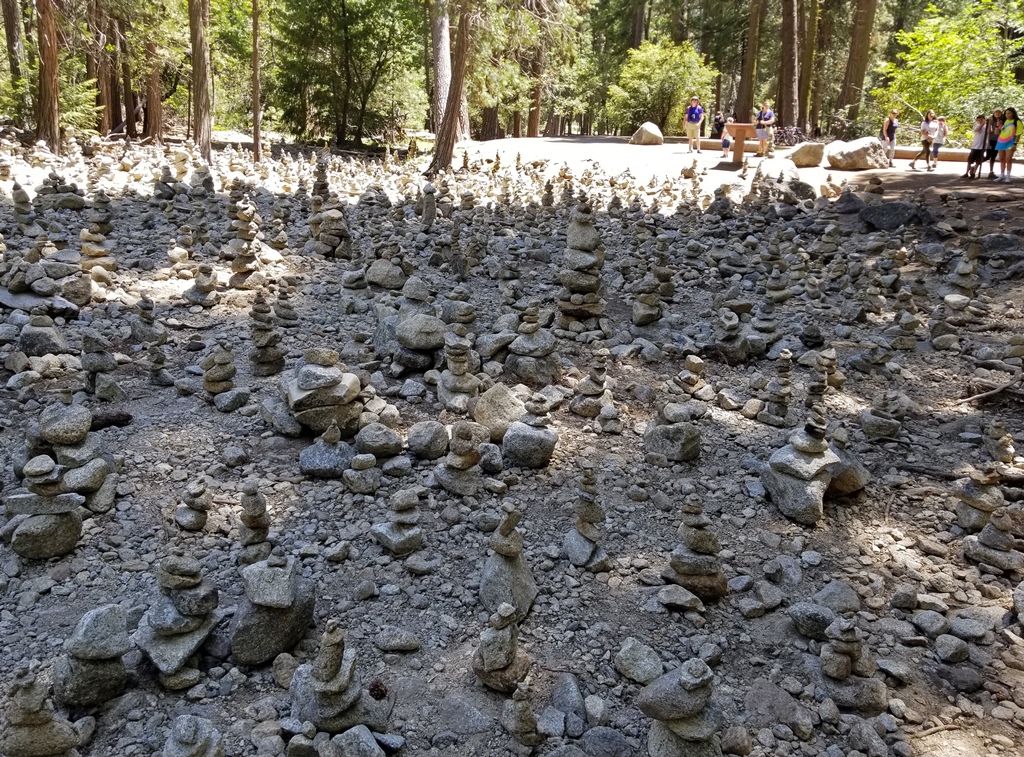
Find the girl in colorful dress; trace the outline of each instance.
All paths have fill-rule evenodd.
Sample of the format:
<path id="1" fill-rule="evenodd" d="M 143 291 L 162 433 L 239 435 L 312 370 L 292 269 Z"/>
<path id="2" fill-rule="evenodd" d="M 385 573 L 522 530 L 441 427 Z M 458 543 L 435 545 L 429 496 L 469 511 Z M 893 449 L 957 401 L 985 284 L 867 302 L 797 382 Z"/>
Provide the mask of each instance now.
<path id="1" fill-rule="evenodd" d="M 1000 177 L 995 180 L 1006 183 L 1011 183 L 1012 160 L 1017 144 L 1021 137 L 1021 123 L 1014 108 L 1009 107 L 1004 110 L 1004 122 L 997 139 L 995 148 L 999 156 L 1000 164 Z"/>

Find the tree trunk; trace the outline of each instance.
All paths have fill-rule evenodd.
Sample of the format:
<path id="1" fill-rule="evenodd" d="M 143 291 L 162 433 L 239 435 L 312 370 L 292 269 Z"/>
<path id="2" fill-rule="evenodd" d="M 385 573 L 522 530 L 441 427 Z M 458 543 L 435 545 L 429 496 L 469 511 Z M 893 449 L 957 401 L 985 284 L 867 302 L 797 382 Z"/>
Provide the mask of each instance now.
<path id="1" fill-rule="evenodd" d="M 762 4 L 765 0 L 751 0 L 746 47 L 741 70 L 740 84 L 737 93 L 735 108 L 735 117 L 738 122 L 746 122 L 751 118 L 754 108 L 754 89 L 757 70 L 757 60 L 759 44 L 759 30 Z"/>
<path id="2" fill-rule="evenodd" d="M 151 40 L 146 43 L 146 58 L 152 68 L 146 80 L 146 90 L 143 129 L 143 138 L 151 140 L 155 144 L 162 144 L 163 136 L 161 89 L 161 72 L 162 64 L 157 61 L 157 45 L 155 41 Z"/>
<path id="3" fill-rule="evenodd" d="M 87 70 L 91 67 L 90 76 L 96 80 L 96 103 L 100 108 L 97 129 L 101 135 L 108 135 L 117 123 L 112 107 L 110 64 L 110 56 L 107 49 L 108 41 L 106 16 L 99 0 L 90 0 L 87 9 L 87 22 L 92 38 L 91 42 L 87 47 Z"/>
<path id="4" fill-rule="evenodd" d="M 541 103 L 542 88 L 540 80 L 543 72 L 543 51 L 539 48 L 531 64 L 531 75 L 534 81 L 530 108 L 528 114 L 527 137 L 540 137 Z"/>
<path id="5" fill-rule="evenodd" d="M 779 73 L 779 96 L 776 111 L 779 126 L 792 127 L 797 126 L 798 108 L 798 69 L 797 0 L 782 0 L 782 24 L 781 57 Z"/>
<path id="6" fill-rule="evenodd" d="M 349 103 L 351 96 L 353 84 L 352 67 L 351 63 L 352 49 L 350 37 L 348 10 L 346 0 L 341 0 L 343 38 L 344 42 L 343 67 L 345 80 L 343 94 L 340 130 L 340 136 L 336 141 L 341 145 L 347 143 L 347 137 L 349 117 Z"/>
<path id="7" fill-rule="evenodd" d="M 873 26 L 879 0 L 857 0 L 849 55 L 842 86 L 837 103 L 837 110 L 844 121 L 840 121 L 839 130 L 845 133 L 847 124 L 858 119 L 863 92 L 863 85 L 869 61 Z"/>
<path id="8" fill-rule="evenodd" d="M 634 7 L 631 17 L 629 44 L 629 48 L 639 48 L 645 37 L 647 10 L 645 0 L 639 0 Z"/>
<path id="9" fill-rule="evenodd" d="M 821 119 L 821 110 L 824 92 L 824 67 L 823 62 L 832 44 L 833 36 L 834 18 L 844 0 L 822 0 L 822 5 L 816 43 L 815 63 L 813 67 L 813 83 L 811 87 L 811 95 L 810 118 L 811 134 L 816 135 Z"/>
<path id="10" fill-rule="evenodd" d="M 134 139 L 138 136 L 136 128 L 136 100 L 132 83 L 130 59 L 124 22 L 118 18 L 117 27 L 121 58 L 121 64 L 125 103 L 126 127 L 126 133 L 129 137 Z"/>
<path id="11" fill-rule="evenodd" d="M 261 99 L 259 43 L 260 38 L 259 15 L 259 0 L 252 0 L 252 33 L 253 39 L 252 62 L 253 133 L 253 156 L 254 162 L 261 162 L 261 122 L 262 116 Z"/>
<path id="12" fill-rule="evenodd" d="M 120 95 L 121 81 L 119 70 L 119 57 L 117 43 L 116 23 L 114 19 L 108 17 L 106 21 L 106 43 L 109 49 L 107 57 L 108 66 L 106 73 L 109 79 L 109 98 L 112 129 L 116 130 L 122 123 L 121 112 L 121 99 Z"/>
<path id="13" fill-rule="evenodd" d="M 24 128 L 26 116 L 31 112 L 31 99 L 28 84 L 24 77 L 25 59 L 24 47 L 22 39 L 21 14 L 18 0 L 1 0 L 2 9 L 12 87 L 15 96 L 16 108 L 14 115 L 15 125 Z"/>
<path id="14" fill-rule="evenodd" d="M 487 141 L 497 139 L 498 133 L 498 105 L 483 109 L 482 118 L 481 134 L 480 137 L 481 141 Z"/>
<path id="15" fill-rule="evenodd" d="M 36 0 L 39 61 L 38 79 L 39 83 L 36 120 L 36 138 L 45 141 L 52 152 L 56 154 L 60 152 L 59 132 L 58 36 L 54 0 Z"/>
<path id="16" fill-rule="evenodd" d="M 451 82 L 451 49 L 450 26 L 447 0 L 428 0 L 430 25 L 431 47 L 431 59 L 434 75 L 434 83 L 431 102 L 431 128 L 436 132 L 443 119 L 444 111 Z"/>
<path id="17" fill-rule="evenodd" d="M 211 106 L 209 47 L 207 37 L 208 0 L 188 0 L 190 31 L 192 54 L 192 77 L 194 138 L 202 156 L 208 163 L 211 159 L 212 121 Z"/>
<path id="18" fill-rule="evenodd" d="M 463 0 L 460 7 L 456 41 L 452 67 L 452 78 L 441 124 L 436 136 L 434 155 L 426 173 L 432 176 L 443 170 L 447 170 L 451 166 L 461 114 L 460 104 L 464 98 L 464 87 L 466 75 L 466 67 L 470 44 L 471 22 L 471 10 L 469 0 Z"/>
<path id="19" fill-rule="evenodd" d="M 798 124 L 810 135 L 812 129 L 810 116 L 811 112 L 811 83 L 814 77 L 813 69 L 818 58 L 817 52 L 818 32 L 818 20 L 820 9 L 820 0 L 804 0 L 807 9 L 806 14 L 804 41 L 800 63 L 798 103 Z"/>
<path id="20" fill-rule="evenodd" d="M 513 115 L 513 123 L 512 128 L 513 138 L 521 138 L 522 134 L 522 120 L 520 111 L 516 111 Z"/>
<path id="21" fill-rule="evenodd" d="M 456 136 L 456 142 L 471 138 L 471 129 L 468 99 L 464 86 L 460 104 L 458 130 Z"/>

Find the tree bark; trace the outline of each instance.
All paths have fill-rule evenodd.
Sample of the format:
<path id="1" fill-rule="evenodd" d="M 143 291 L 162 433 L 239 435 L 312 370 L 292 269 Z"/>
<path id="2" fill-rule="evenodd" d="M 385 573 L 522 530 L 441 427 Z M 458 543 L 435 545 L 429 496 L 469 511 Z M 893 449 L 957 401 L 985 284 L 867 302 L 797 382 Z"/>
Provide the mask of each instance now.
<path id="1" fill-rule="evenodd" d="M 450 27 L 447 0 L 428 0 L 431 43 L 431 59 L 434 75 L 434 83 L 431 102 L 431 125 L 436 134 L 443 117 L 451 82 L 451 50 Z"/>
<path id="2" fill-rule="evenodd" d="M 879 0 L 857 0 L 849 55 L 842 86 L 837 103 L 837 110 L 841 118 L 846 119 L 838 124 L 840 132 L 845 132 L 847 124 L 858 119 L 863 92 L 863 85 L 869 61 L 873 26 Z"/>
<path id="3" fill-rule="evenodd" d="M 207 37 L 208 25 L 208 0 L 188 0 L 189 19 L 192 54 L 192 78 L 194 139 L 204 159 L 209 162 L 211 158 L 212 127 L 209 47 Z"/>
<path id="4" fill-rule="evenodd" d="M 816 43 L 816 61 L 813 69 L 813 83 L 811 87 L 811 99 L 810 116 L 811 134 L 816 135 L 821 119 L 821 113 L 824 91 L 824 71 L 823 60 L 828 53 L 833 41 L 834 18 L 844 0 L 823 0 Z"/>
<path id="5" fill-rule="evenodd" d="M 497 139 L 498 135 L 498 105 L 483 109 L 482 118 L 482 122 L 480 138 L 481 141 L 487 141 Z"/>
<path id="6" fill-rule="evenodd" d="M 56 154 L 60 152 L 59 132 L 59 89 L 58 66 L 58 35 L 56 22 L 54 0 L 36 0 L 38 42 L 39 58 L 37 110 L 36 116 L 37 132 L 37 139 L 44 140 L 52 152 Z"/>
<path id="7" fill-rule="evenodd" d="M 258 163 L 261 159 L 261 123 L 262 117 L 261 98 L 259 45 L 260 37 L 259 16 L 260 12 L 259 0 L 252 0 L 252 33 L 253 39 L 252 62 L 253 133 L 253 160 Z"/>
<path id="8" fill-rule="evenodd" d="M 443 170 L 450 168 L 454 151 L 461 112 L 460 105 L 463 99 L 472 22 L 471 15 L 470 0 L 463 0 L 460 7 L 456 41 L 452 69 L 452 78 L 443 118 L 436 136 L 434 155 L 426 173 L 432 176 Z"/>
<path id="9" fill-rule="evenodd" d="M 109 49 L 106 57 L 107 65 L 106 74 L 109 80 L 108 88 L 109 96 L 109 107 L 111 118 L 111 128 L 115 129 L 122 123 L 121 114 L 121 99 L 120 95 L 121 79 L 119 72 L 119 59 L 117 43 L 116 25 L 113 18 L 107 16 L 106 23 L 106 43 Z"/>
<path id="10" fill-rule="evenodd" d="M 17 109 L 14 114 L 15 126 L 24 127 L 26 116 L 31 112 L 31 99 L 27 82 L 24 77 L 25 57 L 24 47 L 22 39 L 21 14 L 20 7 L 17 0 L 1 0 L 2 10 L 12 87 L 17 105 Z"/>
<path id="11" fill-rule="evenodd" d="M 751 0 L 746 47 L 742 64 L 740 82 L 735 105 L 735 117 L 738 122 L 746 122 L 751 118 L 754 108 L 754 87 L 757 70 L 757 60 L 759 44 L 759 33 L 761 10 L 764 0 Z"/>
<path id="12" fill-rule="evenodd" d="M 161 76 L 162 65 L 157 59 L 157 45 L 155 41 L 151 40 L 146 43 L 146 58 L 151 68 L 146 80 L 146 90 L 143 129 L 143 138 L 151 140 L 155 144 L 162 144 L 163 138 Z"/>
<path id="13" fill-rule="evenodd" d="M 513 138 L 521 138 L 522 134 L 522 115 L 520 111 L 516 111 L 513 115 L 513 121 L 512 128 Z"/>
<path id="14" fill-rule="evenodd" d="M 798 103 L 798 123 L 809 136 L 812 129 L 810 116 L 811 110 L 811 83 L 814 77 L 813 69 L 817 60 L 818 22 L 820 7 L 820 0 L 804 0 L 806 7 L 806 20 L 804 25 L 803 44 L 800 61 Z"/>
<path id="15" fill-rule="evenodd" d="M 121 58 L 121 64 L 125 103 L 126 131 L 127 136 L 134 139 L 138 136 L 136 128 L 136 100 L 133 89 L 130 60 L 124 22 L 120 19 L 116 21 Z"/>
<path id="16" fill-rule="evenodd" d="M 779 126 L 792 127 L 797 126 L 798 108 L 798 69 L 797 0 L 782 0 L 782 25 L 781 56 L 779 78 L 779 96 L 776 111 Z"/>
<path id="17" fill-rule="evenodd" d="M 540 137 L 541 103 L 542 88 L 540 78 L 543 72 L 542 50 L 538 50 L 534 59 L 531 64 L 531 75 L 534 80 L 534 84 L 532 92 L 530 108 L 528 114 L 527 133 L 527 137 Z"/>
<path id="18" fill-rule="evenodd" d="M 117 123 L 112 106 L 110 63 L 110 56 L 107 48 L 108 40 L 106 15 L 100 0 L 90 0 L 87 7 L 87 22 L 92 38 L 91 42 L 87 47 L 87 71 L 90 67 L 89 75 L 96 80 L 96 103 L 100 108 L 97 129 L 101 135 L 108 135 Z"/>
<path id="19" fill-rule="evenodd" d="M 639 48 L 645 37 L 647 14 L 647 8 L 645 0 L 639 0 L 634 7 L 631 15 L 631 19 L 629 43 L 629 48 Z"/>

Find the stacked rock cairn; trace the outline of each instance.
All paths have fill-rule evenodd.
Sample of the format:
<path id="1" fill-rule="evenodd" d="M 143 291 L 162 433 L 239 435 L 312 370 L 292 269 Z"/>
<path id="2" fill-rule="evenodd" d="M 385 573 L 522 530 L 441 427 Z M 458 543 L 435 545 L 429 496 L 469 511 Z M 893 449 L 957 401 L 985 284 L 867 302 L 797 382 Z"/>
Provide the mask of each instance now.
<path id="1" fill-rule="evenodd" d="M 683 504 L 682 522 L 677 532 L 681 542 L 671 553 L 669 565 L 661 575 L 668 581 L 684 588 L 706 602 L 716 602 L 728 593 L 728 586 L 718 555 L 722 548 L 717 536 L 709 527 L 711 523 L 698 500 L 690 498 Z"/>
<path id="2" fill-rule="evenodd" d="M 489 688 L 506 693 L 512 693 L 521 681 L 528 675 L 532 662 L 529 656 L 518 645 L 519 628 L 516 619 L 516 608 L 508 603 L 502 603 L 490 617 L 488 627 L 481 633 L 478 647 L 472 659 L 472 669 L 483 684 Z"/>
<path id="3" fill-rule="evenodd" d="M 576 489 L 577 502 L 575 508 L 575 522 L 564 538 L 563 549 L 570 563 L 574 566 L 596 573 L 610 570 L 611 561 L 607 553 L 598 543 L 601 535 L 600 528 L 604 523 L 606 514 L 598 499 L 598 488 L 595 473 L 592 466 L 585 464 L 580 482 Z"/>
<path id="4" fill-rule="evenodd" d="M 249 313 L 251 319 L 250 328 L 250 338 L 253 346 L 249 354 L 252 374 L 258 377 L 264 377 L 279 374 L 285 367 L 285 351 L 278 346 L 283 336 L 276 329 L 275 316 L 262 291 L 259 291 L 255 297 Z"/>
<path id="5" fill-rule="evenodd" d="M 204 479 L 198 478 L 189 483 L 187 487 L 181 503 L 176 508 L 174 514 L 174 521 L 182 529 L 188 531 L 201 531 L 206 525 L 209 513 L 213 506 L 213 497 Z"/>
<path id="6" fill-rule="evenodd" d="M 334 350 L 323 348 L 315 348 L 305 351 L 303 364 L 282 374 L 278 385 L 282 397 L 297 422 L 317 433 L 322 433 L 328 429 L 332 421 L 336 422 L 343 435 L 351 438 L 358 430 L 359 419 L 363 409 L 363 403 L 358 399 L 361 388 L 359 379 L 355 374 L 347 372 L 346 367 L 339 363 L 340 355 Z"/>
<path id="7" fill-rule="evenodd" d="M 606 304 L 603 298 L 604 288 L 601 273 L 605 260 L 605 254 L 600 235 L 594 226 L 594 216 L 592 208 L 586 200 L 582 200 L 573 210 L 567 232 L 567 248 L 557 275 L 563 288 L 557 296 L 556 305 L 559 311 L 555 326 L 565 336 L 587 341 L 604 336 L 600 321 L 605 312 Z"/>
<path id="8" fill-rule="evenodd" d="M 56 660 L 54 670 L 56 700 L 69 707 L 88 707 L 98 705 L 121 694 L 128 680 L 127 671 L 121 657 L 130 650 L 127 628 L 127 614 L 122 606 L 111 604 L 87 612 L 79 621 L 72 636 L 65 642 L 65 653 Z"/>
<path id="9" fill-rule="evenodd" d="M 68 720 L 56 714 L 52 703 L 48 697 L 49 686 L 33 664 L 15 669 L 13 682 L 11 686 L 11 700 L 7 710 L 7 727 L 0 737 L 0 753 L 8 757 L 73 757 L 78 754 L 75 749 L 80 743 L 80 734 Z"/>
<path id="10" fill-rule="evenodd" d="M 217 281 L 216 273 L 210 263 L 201 263 L 198 267 L 194 277 L 192 286 L 185 290 L 182 295 L 186 302 L 192 305 L 207 308 L 214 307 L 220 300 L 220 294 L 216 291 Z"/>
<path id="11" fill-rule="evenodd" d="M 524 549 L 522 533 L 517 527 L 522 518 L 522 514 L 510 505 L 503 505 L 504 514 L 499 526 L 490 539 L 489 546 L 493 551 L 484 564 L 479 587 L 479 597 L 481 605 L 490 612 L 494 612 L 506 602 L 516 608 L 516 621 L 522 621 L 528 613 L 538 593 L 538 588 L 523 554 Z"/>
<path id="12" fill-rule="evenodd" d="M 1024 554 L 1016 548 L 1017 541 L 1024 532 L 1024 507 L 1017 503 L 1007 504 L 1003 493 L 996 483 L 997 477 L 976 473 L 973 478 L 958 479 L 954 485 L 954 492 L 959 500 L 956 510 L 958 523 L 965 531 L 975 532 L 963 538 L 963 551 L 966 558 L 1000 571 L 1024 574 Z"/>
<path id="13" fill-rule="evenodd" d="M 793 433 L 789 438 L 789 443 L 772 454 L 767 465 L 761 470 L 761 480 L 773 502 L 786 517 L 805 525 L 815 525 L 823 516 L 823 499 L 832 479 L 832 467 L 841 462 L 839 458 L 830 448 L 826 437 L 827 423 L 820 408 L 814 408 L 803 428 Z"/>
<path id="14" fill-rule="evenodd" d="M 150 659 L 159 671 L 161 685 L 174 690 L 188 688 L 196 684 L 200 678 L 197 660 L 194 656 L 222 616 L 216 609 L 219 601 L 219 592 L 211 581 L 203 577 L 200 562 L 185 555 L 180 549 L 160 561 L 157 571 L 157 578 L 160 594 L 156 601 L 142 617 L 131 639 Z"/>
<path id="15" fill-rule="evenodd" d="M 485 426 L 468 421 L 458 421 L 452 428 L 448 454 L 434 469 L 435 479 L 447 492 L 461 496 L 474 496 L 480 488 L 482 481 L 482 474 L 480 466 L 481 456 L 479 446 L 490 440 L 490 433 Z"/>
<path id="16" fill-rule="evenodd" d="M 421 497 L 426 495 L 426 490 L 421 487 L 403 489 L 393 494 L 390 501 L 391 515 L 387 522 L 374 525 L 371 529 L 371 536 L 394 556 L 403 556 L 421 549 L 423 532 L 420 526 L 420 515 L 417 510 Z"/>
<path id="17" fill-rule="evenodd" d="M 115 402 L 124 402 L 128 395 L 110 375 L 117 367 L 117 360 L 110 351 L 112 346 L 110 340 L 94 329 L 88 328 L 82 330 L 82 351 L 81 360 L 82 368 L 86 373 L 86 388 L 101 400 Z"/>
<path id="18" fill-rule="evenodd" d="M 193 715 L 180 715 L 174 721 L 168 738 L 158 757 L 224 757 L 225 749 L 222 736 L 209 720 Z"/>
<path id="19" fill-rule="evenodd" d="M 268 541 L 271 523 L 265 496 L 260 492 L 258 483 L 251 480 L 243 483 L 241 488 L 242 494 L 240 500 L 241 512 L 238 517 L 238 536 L 242 549 L 237 559 L 239 565 L 248 565 L 266 559 L 271 554 L 272 544 Z"/>
<path id="20" fill-rule="evenodd" d="M 558 432 L 550 428 L 549 403 L 544 394 L 536 393 L 524 404 L 526 411 L 520 420 L 510 425 L 502 440 L 502 452 L 510 466 L 538 469 L 546 467 L 550 462 L 559 439 Z"/>
<path id="21" fill-rule="evenodd" d="M 89 271 L 98 268 L 108 271 L 117 271 L 118 263 L 114 253 L 115 244 L 106 238 L 112 229 L 111 199 L 102 191 L 98 191 L 93 198 L 91 207 L 86 214 L 86 219 L 91 225 L 80 232 L 81 248 L 83 257 L 82 270 Z"/>
<path id="22" fill-rule="evenodd" d="M 266 282 L 261 270 L 263 266 L 260 257 L 262 246 L 261 240 L 263 236 L 258 227 L 262 220 L 258 214 L 255 204 L 247 196 L 237 205 L 237 216 L 231 225 L 235 232 L 235 238 L 229 243 L 229 250 L 232 255 L 231 268 L 233 274 L 229 280 L 229 286 L 239 289 L 256 289 L 262 287 Z"/>
<path id="23" fill-rule="evenodd" d="M 508 347 L 508 354 L 504 366 L 505 373 L 512 379 L 534 387 L 542 387 L 556 382 L 561 375 L 561 359 L 555 351 L 557 346 L 554 335 L 540 325 L 539 308 L 535 305 L 529 305 L 523 313 L 517 336 Z"/>
<path id="24" fill-rule="evenodd" d="M 637 696 L 636 705 L 644 714 L 653 719 L 648 738 L 648 756 L 653 757 L 721 757 L 722 752 L 715 735 L 720 726 L 718 710 L 712 703 L 714 674 L 704 661 L 698 658 L 691 658 L 683 663 L 679 668 L 666 673 L 646 686 Z"/>

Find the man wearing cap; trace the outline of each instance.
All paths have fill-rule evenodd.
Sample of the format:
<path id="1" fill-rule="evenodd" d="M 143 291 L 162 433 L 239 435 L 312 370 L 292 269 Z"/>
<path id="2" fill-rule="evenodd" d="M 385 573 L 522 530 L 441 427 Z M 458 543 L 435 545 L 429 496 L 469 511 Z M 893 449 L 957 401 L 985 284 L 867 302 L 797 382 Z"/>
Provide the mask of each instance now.
<path id="1" fill-rule="evenodd" d="M 696 153 L 701 153 L 700 144 L 700 128 L 705 116 L 704 109 L 700 106 L 698 96 L 693 96 L 686 111 L 685 130 L 685 134 L 689 142 L 689 151 L 692 153 L 696 144 Z"/>

